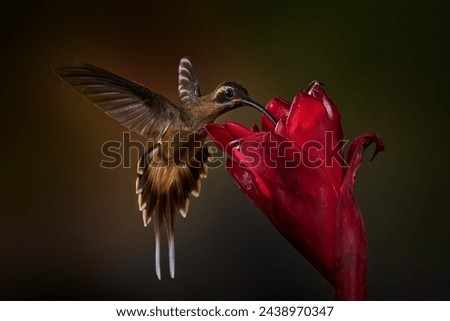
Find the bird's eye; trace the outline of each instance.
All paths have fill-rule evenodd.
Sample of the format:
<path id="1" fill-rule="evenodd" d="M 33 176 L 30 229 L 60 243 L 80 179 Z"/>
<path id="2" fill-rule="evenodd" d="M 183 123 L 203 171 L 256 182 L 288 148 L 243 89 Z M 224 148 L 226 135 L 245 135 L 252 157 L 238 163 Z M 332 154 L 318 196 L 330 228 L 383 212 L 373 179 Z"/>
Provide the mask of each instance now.
<path id="1" fill-rule="evenodd" d="M 225 93 L 225 97 L 229 99 L 232 99 L 234 96 L 234 90 L 231 88 L 227 88 L 224 93 Z"/>

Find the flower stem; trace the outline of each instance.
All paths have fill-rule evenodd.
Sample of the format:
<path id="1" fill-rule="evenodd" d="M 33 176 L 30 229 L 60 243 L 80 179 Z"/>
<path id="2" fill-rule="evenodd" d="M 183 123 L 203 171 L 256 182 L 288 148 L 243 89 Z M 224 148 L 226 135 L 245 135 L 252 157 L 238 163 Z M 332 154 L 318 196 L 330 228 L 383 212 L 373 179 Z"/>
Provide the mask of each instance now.
<path id="1" fill-rule="evenodd" d="M 340 280 L 339 285 L 335 286 L 335 299 L 341 301 L 343 300 L 348 301 L 365 300 L 367 292 L 366 281 L 366 271 L 360 266 L 355 266 L 354 270 L 347 269 L 347 271 L 343 272 Z"/>
<path id="2" fill-rule="evenodd" d="M 359 216 L 356 224 L 357 228 L 350 229 L 346 229 L 347 233 L 342 237 L 340 247 L 341 245 L 340 257 L 337 266 L 337 273 L 334 285 L 336 300 L 365 300 L 367 293 L 366 277 L 367 265 L 367 238 L 365 228 L 361 218 L 361 216 Z"/>

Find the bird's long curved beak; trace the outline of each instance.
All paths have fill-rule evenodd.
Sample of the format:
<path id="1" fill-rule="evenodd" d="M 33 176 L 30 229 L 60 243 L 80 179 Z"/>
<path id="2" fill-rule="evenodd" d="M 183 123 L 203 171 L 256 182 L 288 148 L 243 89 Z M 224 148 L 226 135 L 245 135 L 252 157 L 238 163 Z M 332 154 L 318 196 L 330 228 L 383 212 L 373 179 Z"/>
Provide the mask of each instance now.
<path id="1" fill-rule="evenodd" d="M 277 120 L 262 106 L 258 103 L 249 97 L 247 97 L 243 99 L 242 98 L 241 102 L 254 108 L 255 108 L 261 112 L 269 118 L 271 122 L 275 125 L 277 124 Z"/>
<path id="2" fill-rule="evenodd" d="M 272 122 L 275 126 L 277 123 L 277 122 L 273 116 L 262 106 L 258 103 L 249 97 L 248 97 L 241 99 L 241 103 L 244 104 L 248 105 L 255 108 L 267 116 Z"/>

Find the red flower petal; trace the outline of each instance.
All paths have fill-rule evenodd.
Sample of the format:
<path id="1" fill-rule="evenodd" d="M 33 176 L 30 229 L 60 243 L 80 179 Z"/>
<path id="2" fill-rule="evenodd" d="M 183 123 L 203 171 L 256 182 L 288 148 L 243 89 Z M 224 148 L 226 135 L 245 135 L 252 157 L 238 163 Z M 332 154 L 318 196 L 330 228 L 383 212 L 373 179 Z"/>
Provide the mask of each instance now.
<path id="1" fill-rule="evenodd" d="M 344 163 L 343 152 L 342 129 L 336 131 L 336 127 L 333 120 L 329 118 L 327 111 L 321 99 L 315 98 L 302 91 L 294 100 L 287 121 L 287 136 L 291 139 L 301 148 L 307 152 L 308 159 L 314 164 L 320 164 L 328 174 L 327 175 L 330 179 L 331 188 L 338 194 L 342 179 L 342 167 Z"/>
<path id="2" fill-rule="evenodd" d="M 231 122 L 227 122 L 223 125 L 228 131 L 234 139 L 239 139 L 253 134 L 253 131 L 252 131 L 246 127 L 236 122 L 235 122 L 229 121 Z"/>
<path id="3" fill-rule="evenodd" d="M 287 126 L 289 129 L 289 136 L 300 148 L 307 142 L 312 141 L 325 142 L 325 134 L 327 131 L 333 133 L 334 137 L 334 141 L 342 140 L 342 126 L 335 126 L 334 120 L 331 120 L 321 98 L 317 98 L 304 92 L 300 92 L 294 99 L 292 106 L 287 119 Z M 337 119 L 336 115 L 333 119 Z"/>
<path id="4" fill-rule="evenodd" d="M 354 184 L 354 179 L 357 171 L 361 163 L 364 150 L 374 142 L 376 146 L 374 152 L 370 160 L 374 159 L 378 153 L 385 150 L 384 144 L 381 138 L 377 133 L 373 132 L 366 132 L 355 139 L 352 143 L 349 149 L 347 160 L 348 167 L 346 170 L 344 180 L 342 186 L 348 185 L 349 188 L 353 188 Z"/>
<path id="5" fill-rule="evenodd" d="M 266 108 L 273 117 L 278 121 L 282 119 L 286 121 L 290 108 L 290 103 L 284 99 L 276 97 L 270 100 L 266 106 Z M 263 115 L 261 121 L 261 127 L 263 131 L 274 131 L 275 126 L 269 119 L 266 115 Z"/>
<path id="6" fill-rule="evenodd" d="M 285 137 L 289 136 L 287 134 L 287 130 L 285 120 L 281 119 L 277 124 L 274 130 L 274 134 L 275 133 L 281 136 Z"/>
<path id="7" fill-rule="evenodd" d="M 375 132 L 368 132 L 357 137 L 352 144 L 349 150 L 347 161 L 349 165 L 344 177 L 343 183 L 341 187 L 339 204 L 337 208 L 336 224 L 336 254 L 339 261 L 337 266 L 335 282 L 336 298 L 340 300 L 347 300 L 364 299 L 366 296 L 366 282 L 365 278 L 367 267 L 367 237 L 362 215 L 353 193 L 354 181 L 355 174 L 361 163 L 364 150 L 374 142 L 376 146 L 372 159 L 376 156 L 377 153 L 384 150 L 384 145 L 380 137 Z"/>
<path id="8" fill-rule="evenodd" d="M 223 126 L 218 124 L 212 123 L 208 123 L 203 127 L 209 136 L 215 143 L 218 148 L 223 152 L 225 151 L 226 146 L 230 144 L 230 142 L 234 140 L 235 139 L 233 135 Z"/>
<path id="9" fill-rule="evenodd" d="M 313 81 L 304 91 L 308 94 L 321 101 L 325 109 L 330 120 L 329 124 L 330 128 L 328 128 L 337 134 L 337 140 L 343 140 L 343 133 L 340 116 L 340 113 L 333 101 L 330 99 L 324 90 L 322 85 L 318 81 Z"/>

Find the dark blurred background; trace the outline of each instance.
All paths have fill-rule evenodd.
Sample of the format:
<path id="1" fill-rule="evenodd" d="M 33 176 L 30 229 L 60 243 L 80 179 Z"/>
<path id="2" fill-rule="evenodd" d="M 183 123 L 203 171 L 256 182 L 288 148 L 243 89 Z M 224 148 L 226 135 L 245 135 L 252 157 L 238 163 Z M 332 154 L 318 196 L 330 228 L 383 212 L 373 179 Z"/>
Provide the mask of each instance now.
<path id="1" fill-rule="evenodd" d="M 373 163 L 366 160 L 358 173 L 356 192 L 367 226 L 369 242 L 368 295 L 371 300 L 450 300 L 449 137 L 449 108 L 447 100 L 449 86 L 448 11 L 443 1 L 295 1 L 291 2 L 193 1 L 174 2 L 162 1 L 37 1 L 30 3 L 15 1 L 2 9 L 0 61 L 1 134 L 0 299 L 151 300 L 227 300 L 231 299 L 278 300 L 333 299 L 332 289 L 241 193 L 224 168 L 211 170 L 199 198 L 192 200 L 188 218 L 177 220 L 177 277 L 170 280 L 165 252 L 162 261 L 163 281 L 158 281 L 154 272 L 153 226 L 144 229 L 134 193 L 135 168 L 104 169 L 99 166 L 102 159 L 101 146 L 107 140 L 121 140 L 123 128 L 72 91 L 52 72 L 52 68 L 81 61 L 89 62 L 141 83 L 177 101 L 177 69 L 179 58 L 187 54 L 194 60 L 204 93 L 210 91 L 221 81 L 233 80 L 244 84 L 254 98 L 264 104 L 275 95 L 291 100 L 299 88 L 316 79 L 326 84 L 328 93 L 340 108 L 346 135 L 350 139 L 367 130 L 376 130 L 383 138 L 387 149 Z M 235 119 L 247 125 L 259 122 L 260 114 L 248 108 L 235 111 L 221 118 L 217 122 Z"/>

